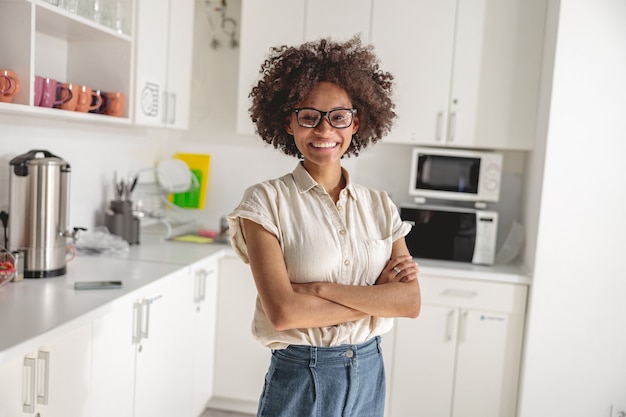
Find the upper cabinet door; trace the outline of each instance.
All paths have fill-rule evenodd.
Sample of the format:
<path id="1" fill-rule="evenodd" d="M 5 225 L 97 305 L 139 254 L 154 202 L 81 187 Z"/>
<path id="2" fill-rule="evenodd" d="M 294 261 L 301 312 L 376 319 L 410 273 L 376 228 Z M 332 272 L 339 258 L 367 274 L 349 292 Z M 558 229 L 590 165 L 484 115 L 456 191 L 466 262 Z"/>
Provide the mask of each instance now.
<path id="1" fill-rule="evenodd" d="M 434 2 L 423 0 L 407 2 L 400 0 L 374 0 L 372 40 L 381 58 L 383 68 L 388 68 L 396 77 L 396 100 L 398 119 L 387 141 L 391 142 L 445 146 L 506 149 L 532 149 L 536 123 L 545 9 L 545 0 L 445 0 Z"/>
<path id="2" fill-rule="evenodd" d="M 190 96 L 192 69 L 194 6 L 194 0 L 138 0 L 136 74 L 136 95 L 135 124 L 142 125 L 187 129 L 189 120 Z"/>
<path id="3" fill-rule="evenodd" d="M 452 129 L 448 136 L 449 146 L 514 149 L 532 149 L 534 143 L 541 71 L 546 0 L 459 0 L 458 5 L 454 63 L 450 110 Z"/>
<path id="4" fill-rule="evenodd" d="M 390 135 L 385 141 L 390 142 L 432 144 L 443 144 L 445 140 L 452 67 L 456 0 L 439 0 L 435 2 L 428 0 L 374 0 L 373 9 L 371 40 L 381 61 L 381 68 L 392 73 L 395 78 L 395 98 L 397 119 Z"/>
<path id="5" fill-rule="evenodd" d="M 324 37 L 330 37 L 336 40 L 345 40 L 350 38 L 355 35 L 360 34 L 363 43 L 369 43 L 369 37 L 371 17 L 371 0 L 308 0 L 306 3 L 305 40 L 309 41 Z"/>
<path id="6" fill-rule="evenodd" d="M 167 66 L 168 60 L 169 0 L 137 0 L 137 31 L 135 95 L 136 99 L 135 124 L 158 126 L 162 125 L 165 117 L 165 109 L 163 102 L 166 98 Z"/>
<path id="7" fill-rule="evenodd" d="M 189 123 L 191 96 L 191 87 L 193 54 L 194 0 L 176 0 L 170 2 L 170 20 L 168 58 L 168 67 L 167 88 L 168 92 L 166 116 L 165 122 L 168 127 L 187 130 Z"/>
<path id="8" fill-rule="evenodd" d="M 303 42 L 304 33 L 305 2 L 290 0 L 242 0 L 241 21 L 239 74 L 238 83 L 237 133 L 248 134 L 254 134 L 255 130 L 248 112 L 251 103 L 249 98 L 249 94 L 259 77 L 259 72 L 262 64 L 271 47 L 285 44 L 290 45 Z"/>

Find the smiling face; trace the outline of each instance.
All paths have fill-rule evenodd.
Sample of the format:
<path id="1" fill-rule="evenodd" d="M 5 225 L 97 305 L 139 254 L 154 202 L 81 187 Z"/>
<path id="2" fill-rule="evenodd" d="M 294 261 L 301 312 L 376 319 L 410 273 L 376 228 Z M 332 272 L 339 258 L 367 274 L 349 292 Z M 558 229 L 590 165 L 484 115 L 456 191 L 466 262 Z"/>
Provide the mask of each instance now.
<path id="1" fill-rule="evenodd" d="M 339 167 L 341 157 L 350 145 L 352 136 L 358 129 L 359 121 L 355 114 L 351 126 L 344 128 L 336 128 L 331 126 L 326 116 L 322 117 L 320 124 L 314 128 L 302 127 L 298 124 L 296 114 L 292 113 L 286 126 L 287 132 L 294 137 L 295 144 L 304 157 L 304 165 L 307 167 L 315 165 L 319 167 L 330 165 Z M 346 91 L 337 85 L 329 82 L 320 82 L 317 86 L 302 102 L 298 104 L 297 108 L 311 108 L 326 112 L 338 109 L 352 109 L 352 103 Z"/>

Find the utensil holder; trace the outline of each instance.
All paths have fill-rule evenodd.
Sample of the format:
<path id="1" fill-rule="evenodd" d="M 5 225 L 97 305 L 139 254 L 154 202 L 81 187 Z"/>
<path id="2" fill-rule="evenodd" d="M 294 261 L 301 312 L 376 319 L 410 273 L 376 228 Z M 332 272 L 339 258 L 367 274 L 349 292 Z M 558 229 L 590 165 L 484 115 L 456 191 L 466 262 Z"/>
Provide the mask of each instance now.
<path id="1" fill-rule="evenodd" d="M 127 200 L 111 200 L 110 210 L 106 214 L 106 225 L 110 233 L 118 236 L 125 240 L 131 245 L 140 243 L 140 219 L 133 213 L 132 202 Z"/>

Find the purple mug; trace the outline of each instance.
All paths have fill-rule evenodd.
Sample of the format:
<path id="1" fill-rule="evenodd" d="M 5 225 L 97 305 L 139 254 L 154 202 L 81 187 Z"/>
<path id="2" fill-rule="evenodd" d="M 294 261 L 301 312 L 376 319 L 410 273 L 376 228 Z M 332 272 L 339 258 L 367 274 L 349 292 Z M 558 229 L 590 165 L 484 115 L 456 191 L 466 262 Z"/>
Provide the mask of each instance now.
<path id="1" fill-rule="evenodd" d="M 65 86 L 58 84 L 55 79 L 36 76 L 35 83 L 35 101 L 37 101 L 38 93 L 41 96 L 38 105 L 42 107 L 52 108 L 53 106 L 62 104 L 72 99 L 72 92 Z M 41 92 L 36 91 L 38 83 L 41 83 Z M 37 78 L 42 78 L 42 80 L 38 82 Z M 57 100 L 57 93 L 59 98 Z"/>

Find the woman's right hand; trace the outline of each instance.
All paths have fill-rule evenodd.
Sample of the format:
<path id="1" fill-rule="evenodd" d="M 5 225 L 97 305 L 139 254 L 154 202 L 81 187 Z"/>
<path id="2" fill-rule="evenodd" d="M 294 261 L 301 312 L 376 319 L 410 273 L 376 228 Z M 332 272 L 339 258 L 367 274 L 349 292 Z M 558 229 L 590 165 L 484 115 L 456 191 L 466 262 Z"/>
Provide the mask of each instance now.
<path id="1" fill-rule="evenodd" d="M 410 282 L 418 279 L 418 273 L 419 271 L 418 264 L 414 262 L 412 256 L 408 255 L 404 255 L 390 259 L 375 282 L 375 285 L 380 285 L 395 282 Z"/>

